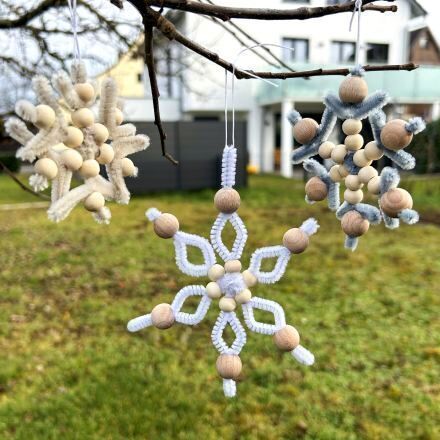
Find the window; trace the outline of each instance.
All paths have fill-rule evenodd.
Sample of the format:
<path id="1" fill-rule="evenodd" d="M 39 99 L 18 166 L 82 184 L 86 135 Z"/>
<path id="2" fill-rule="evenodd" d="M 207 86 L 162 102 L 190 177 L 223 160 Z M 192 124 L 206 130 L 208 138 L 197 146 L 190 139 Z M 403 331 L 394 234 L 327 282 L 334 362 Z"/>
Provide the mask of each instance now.
<path id="1" fill-rule="evenodd" d="M 388 59 L 389 47 L 387 44 L 367 44 L 366 58 L 368 63 L 388 63 Z"/>
<path id="2" fill-rule="evenodd" d="M 337 5 L 342 4 L 347 2 L 349 0 L 327 0 L 327 5 Z"/>
<path id="3" fill-rule="evenodd" d="M 338 64 L 349 63 L 353 63 L 355 60 L 355 43 L 348 42 L 333 41 L 331 44 L 331 63 Z"/>
<path id="4" fill-rule="evenodd" d="M 284 46 L 292 49 L 293 50 L 284 49 L 283 59 L 287 61 L 292 62 L 307 62 L 309 58 L 309 41 L 306 39 L 300 39 L 284 38 L 282 44 Z"/>

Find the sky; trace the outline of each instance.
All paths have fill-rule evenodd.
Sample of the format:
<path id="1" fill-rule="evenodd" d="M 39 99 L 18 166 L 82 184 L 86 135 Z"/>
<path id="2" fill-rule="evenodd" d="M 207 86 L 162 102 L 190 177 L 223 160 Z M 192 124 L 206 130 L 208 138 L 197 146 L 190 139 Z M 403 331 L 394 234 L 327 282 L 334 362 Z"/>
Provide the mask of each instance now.
<path id="1" fill-rule="evenodd" d="M 440 43 L 440 1 L 436 0 L 419 0 L 419 3 L 427 10 L 429 14 L 428 19 L 428 23 L 431 30 L 439 43 Z"/>

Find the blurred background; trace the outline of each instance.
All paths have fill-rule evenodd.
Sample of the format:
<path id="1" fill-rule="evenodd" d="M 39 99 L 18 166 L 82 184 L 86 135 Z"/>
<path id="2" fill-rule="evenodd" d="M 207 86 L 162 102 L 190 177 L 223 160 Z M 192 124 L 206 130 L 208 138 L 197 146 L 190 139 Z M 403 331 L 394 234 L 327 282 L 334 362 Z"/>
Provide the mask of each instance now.
<path id="1" fill-rule="evenodd" d="M 440 3 L 430 0 L 398 0 L 398 13 L 363 13 L 360 57 L 362 64 L 421 64 L 412 72 L 372 72 L 365 75 L 371 92 L 382 88 L 392 97 L 385 111 L 390 119 L 422 116 L 428 123 L 427 130 L 415 138 L 408 151 L 418 159 L 414 172 L 404 174 L 402 186 L 412 194 L 422 222 L 392 231 L 381 225 L 371 228 L 354 254 L 345 251 L 339 223 L 323 204 L 304 204 L 304 170 L 289 161 L 295 145 L 287 115 L 293 108 L 319 122 L 323 111 L 322 97 L 339 89 L 340 76 L 278 81 L 278 89 L 257 80 L 236 80 L 236 135 L 242 203 L 240 213 L 251 234 L 243 260 L 247 261 L 255 247 L 279 243 L 285 230 L 314 215 L 322 225 L 306 254 L 294 257 L 284 280 L 276 286 L 258 287 L 255 294 L 278 302 L 285 308 L 287 320 L 299 329 L 305 345 L 315 353 L 318 362 L 310 369 L 294 364 L 294 360 L 277 352 L 269 337 L 251 335 L 242 356 L 244 367 L 236 400 L 225 400 L 215 369 L 216 352 L 209 339 L 217 311 L 211 310 L 204 322 L 194 328 L 176 326 L 164 333 L 153 328 L 132 336 L 124 330 L 127 320 L 149 311 L 158 302 L 170 302 L 179 288 L 195 282 L 176 270 L 172 243 L 155 237 L 143 214 L 150 205 L 179 215 L 183 230 L 207 236 L 216 214 L 211 201 L 219 180 L 221 152 L 224 145 L 224 71 L 157 34 L 156 53 L 162 119 L 168 135 L 167 148 L 181 163 L 177 168 L 162 158 L 154 121 L 148 74 L 143 59 L 143 37 L 138 13 L 126 1 L 122 11 L 103 0 L 78 1 L 80 47 L 92 77 L 114 77 L 125 102 L 124 117 L 152 138 L 150 148 L 134 157 L 140 176 L 127 182 L 135 195 L 129 207 L 114 207 L 110 226 L 97 225 L 79 208 L 62 224 L 50 224 L 45 213 L 47 203 L 22 190 L 6 173 L 0 173 L 0 438 L 83 439 L 90 438 L 205 439 L 440 439 L 440 347 L 439 343 L 440 219 L 440 45 Z M 349 32 L 350 13 L 304 21 L 271 22 L 240 20 L 226 22 L 168 10 L 163 11 L 183 34 L 232 61 L 243 47 L 265 42 L 295 49 L 257 48 L 239 59 L 241 69 L 270 70 L 348 67 L 354 65 L 356 31 Z M 32 100 L 31 78 L 38 73 L 50 76 L 57 70 L 69 68 L 72 57 L 72 38 L 69 12 L 65 2 L 2 0 L 0 6 L 0 161 L 25 184 L 31 168 L 15 159 L 16 144 L 3 130 L 3 122 L 13 113 L 14 103 L 23 97 Z M 342 3 L 336 0 L 220 1 L 225 6 L 287 8 Z M 51 3 L 32 19 L 14 22 L 34 8 Z M 330 139 L 340 144 L 343 134 L 338 125 Z M 370 128 L 364 123 L 363 138 L 372 140 Z M 391 164 L 381 158 L 378 169 Z"/>

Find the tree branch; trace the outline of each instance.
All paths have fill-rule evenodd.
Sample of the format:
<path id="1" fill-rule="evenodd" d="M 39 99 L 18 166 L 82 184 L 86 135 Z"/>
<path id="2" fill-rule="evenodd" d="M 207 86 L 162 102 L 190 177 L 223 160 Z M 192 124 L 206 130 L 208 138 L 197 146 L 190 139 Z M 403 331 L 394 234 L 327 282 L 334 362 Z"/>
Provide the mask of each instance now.
<path id="1" fill-rule="evenodd" d="M 54 7 L 58 7 L 65 6 L 65 1 L 59 0 L 43 0 L 38 6 L 15 19 L 7 20 L 9 19 L 0 19 L 0 29 L 6 29 L 19 28 L 24 26 L 28 24 L 32 20 L 37 17 L 41 15 L 48 10 Z"/>

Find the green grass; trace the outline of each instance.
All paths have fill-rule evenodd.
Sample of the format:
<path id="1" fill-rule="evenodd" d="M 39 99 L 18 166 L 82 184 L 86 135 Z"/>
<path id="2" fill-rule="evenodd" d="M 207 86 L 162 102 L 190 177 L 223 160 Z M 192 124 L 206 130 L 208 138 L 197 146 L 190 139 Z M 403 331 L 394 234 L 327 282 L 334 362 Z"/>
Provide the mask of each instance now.
<path id="1" fill-rule="evenodd" d="M 215 304 L 204 321 L 194 329 L 176 325 L 166 332 L 151 328 L 133 335 L 124 330 L 127 320 L 147 312 L 158 302 L 170 302 L 181 286 L 207 282 L 182 275 L 175 266 L 172 241 L 157 238 L 143 216 L 146 208 L 153 205 L 164 211 L 178 213 L 183 230 L 207 236 L 215 214 L 212 204 L 212 191 L 173 193 L 135 198 L 128 207 L 111 206 L 113 218 L 110 226 L 95 225 L 87 213 L 78 208 L 63 224 L 50 224 L 43 210 L 0 211 L 1 250 L 0 257 L 0 439 L 8 439 L 300 439 L 439 439 L 440 372 L 439 319 L 440 231 L 437 225 L 427 222 L 393 231 L 377 226 L 370 229 L 355 253 L 345 251 L 339 223 L 322 204 L 309 206 L 304 203 L 302 183 L 269 176 L 251 178 L 249 188 L 241 191 L 243 203 L 240 212 L 250 235 L 243 259 L 246 263 L 255 247 L 279 243 L 284 231 L 313 215 L 322 225 L 306 253 L 292 258 L 285 278 L 276 285 L 255 287 L 253 294 L 279 302 L 285 309 L 288 321 L 300 330 L 303 344 L 316 354 L 316 364 L 309 368 L 298 365 L 289 354 L 279 354 L 269 336 L 250 334 L 241 356 L 244 366 L 236 400 L 225 400 L 215 368 L 216 351 L 211 345 L 210 332 L 217 313 Z M 405 181 L 415 194 L 415 207 L 430 219 L 439 219 L 439 180 Z M 0 177 L 0 202 L 39 201 L 14 188 L 13 183 Z"/>

